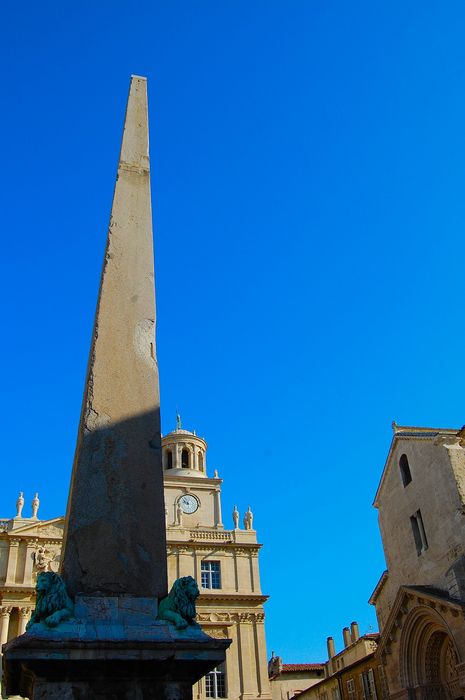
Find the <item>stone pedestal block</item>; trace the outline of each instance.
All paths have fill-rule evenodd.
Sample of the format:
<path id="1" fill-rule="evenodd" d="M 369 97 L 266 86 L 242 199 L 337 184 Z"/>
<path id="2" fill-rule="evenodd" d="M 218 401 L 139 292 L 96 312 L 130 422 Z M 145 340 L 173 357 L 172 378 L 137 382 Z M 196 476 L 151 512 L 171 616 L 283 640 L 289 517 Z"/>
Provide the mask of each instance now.
<path id="1" fill-rule="evenodd" d="M 192 700 L 192 685 L 210 670 L 224 661 L 225 651 L 232 641 L 212 638 L 204 633 L 198 625 L 191 625 L 184 630 L 178 630 L 171 624 L 156 620 L 157 602 L 155 598 L 107 597 L 102 598 L 78 596 L 76 600 L 76 618 L 51 629 L 41 624 L 34 624 L 27 633 L 4 645 L 4 672 L 3 687 L 6 695 L 19 694 L 32 700 Z"/>

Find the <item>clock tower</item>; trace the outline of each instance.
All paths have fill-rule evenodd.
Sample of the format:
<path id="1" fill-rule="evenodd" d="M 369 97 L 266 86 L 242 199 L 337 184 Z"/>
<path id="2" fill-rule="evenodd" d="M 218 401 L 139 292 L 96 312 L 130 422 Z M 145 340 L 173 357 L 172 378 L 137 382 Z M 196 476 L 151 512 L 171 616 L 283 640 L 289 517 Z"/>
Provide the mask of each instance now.
<path id="1" fill-rule="evenodd" d="M 203 678 L 194 688 L 194 698 L 227 698 L 231 700 L 267 700 L 272 697 L 268 678 L 263 606 L 268 597 L 261 593 L 258 556 L 260 547 L 253 525 L 253 514 L 248 504 L 243 504 L 243 523 L 241 527 L 239 510 L 235 507 L 231 516 L 232 530 L 224 526 L 221 505 L 221 480 L 216 469 L 211 477 L 207 468 L 207 443 L 193 431 L 183 429 L 178 415 L 176 429 L 162 438 L 162 457 L 164 482 L 169 588 L 178 577 L 190 575 L 196 579 L 201 593 L 197 603 L 198 619 L 207 634 L 219 638 L 228 638 L 233 640 L 226 656 L 226 662 Z"/>

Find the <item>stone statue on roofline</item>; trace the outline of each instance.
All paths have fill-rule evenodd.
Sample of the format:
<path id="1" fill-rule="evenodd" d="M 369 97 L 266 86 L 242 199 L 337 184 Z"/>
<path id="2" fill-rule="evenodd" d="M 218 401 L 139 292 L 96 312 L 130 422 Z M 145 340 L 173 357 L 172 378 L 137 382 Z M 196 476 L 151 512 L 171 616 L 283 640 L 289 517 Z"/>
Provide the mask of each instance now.
<path id="1" fill-rule="evenodd" d="M 39 499 L 37 491 L 32 501 L 32 518 L 37 518 L 37 515 L 40 504 L 40 500 Z"/>
<path id="2" fill-rule="evenodd" d="M 16 507 L 17 511 L 16 515 L 17 519 L 22 517 L 22 512 L 24 505 L 24 496 L 22 491 L 20 491 L 19 494 L 18 498 L 16 502 Z"/>
<path id="3" fill-rule="evenodd" d="M 247 530 L 252 530 L 253 528 L 253 514 L 249 505 L 247 510 L 244 516 L 244 528 Z"/>

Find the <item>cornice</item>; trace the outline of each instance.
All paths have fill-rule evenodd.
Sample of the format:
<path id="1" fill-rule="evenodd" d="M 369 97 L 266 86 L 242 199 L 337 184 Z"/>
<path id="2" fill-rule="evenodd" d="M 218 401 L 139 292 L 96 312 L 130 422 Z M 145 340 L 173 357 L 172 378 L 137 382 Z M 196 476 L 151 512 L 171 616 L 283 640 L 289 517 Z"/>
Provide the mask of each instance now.
<path id="1" fill-rule="evenodd" d="M 263 604 L 269 599 L 268 595 L 249 593 L 227 592 L 219 590 L 214 593 L 204 593 L 202 589 L 197 605 L 200 606 L 207 604 L 217 603 L 219 601 L 226 602 L 233 606 L 237 602 L 249 602 L 254 605 Z"/>
<path id="2" fill-rule="evenodd" d="M 219 478 L 213 478 L 204 476 L 200 477 L 183 475 L 166 475 L 166 471 L 164 474 L 164 486 L 175 486 L 179 487 L 180 484 L 185 483 L 203 488 L 219 487 L 223 483 L 223 479 Z"/>
<path id="3" fill-rule="evenodd" d="M 258 555 L 260 548 L 264 545 L 260 544 L 252 544 L 227 542 L 219 540 L 213 540 L 209 542 L 203 541 L 197 541 L 167 540 L 167 547 L 172 551 L 168 551 L 168 554 L 173 554 L 177 551 L 186 550 L 211 552 L 212 548 L 216 553 L 228 553 L 236 551 L 237 554 L 246 553 L 254 555 Z"/>
<path id="4" fill-rule="evenodd" d="M 4 585 L 0 585 L 0 594 L 10 593 L 19 594 L 35 594 L 35 586 L 23 586 L 20 584 L 14 585 L 10 584 Z"/>
<path id="5" fill-rule="evenodd" d="M 387 581 L 389 576 L 387 568 L 386 570 L 384 570 L 379 579 L 368 601 L 368 604 L 375 605 L 379 594 Z"/>

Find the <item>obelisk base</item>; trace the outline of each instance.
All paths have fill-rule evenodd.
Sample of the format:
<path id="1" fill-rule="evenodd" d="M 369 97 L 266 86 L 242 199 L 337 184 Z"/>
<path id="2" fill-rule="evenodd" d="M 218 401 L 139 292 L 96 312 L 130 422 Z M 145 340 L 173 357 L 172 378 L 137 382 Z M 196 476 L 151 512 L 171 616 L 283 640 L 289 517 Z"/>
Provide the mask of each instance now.
<path id="1" fill-rule="evenodd" d="M 30 631 L 4 645 L 2 689 L 5 697 L 18 694 L 33 700 L 192 700 L 192 685 L 225 660 L 225 652 L 232 641 L 208 637 L 197 625 L 180 630 L 165 622 L 155 620 L 156 599 L 122 598 L 83 598 L 79 597 L 75 609 L 81 613 L 75 620 L 64 622 L 52 631 L 41 624 L 33 625 Z"/>

